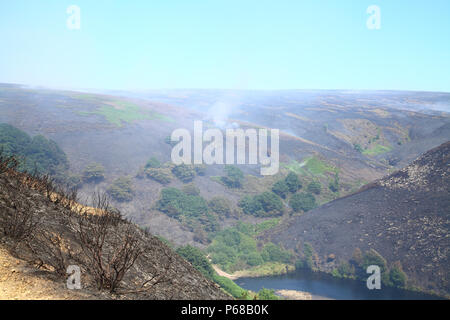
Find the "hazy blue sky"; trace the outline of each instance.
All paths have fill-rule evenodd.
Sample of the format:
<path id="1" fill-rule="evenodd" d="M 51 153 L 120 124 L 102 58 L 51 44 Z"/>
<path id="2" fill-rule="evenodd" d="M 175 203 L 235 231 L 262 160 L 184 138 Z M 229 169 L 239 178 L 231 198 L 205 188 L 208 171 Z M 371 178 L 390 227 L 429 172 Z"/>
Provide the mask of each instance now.
<path id="1" fill-rule="evenodd" d="M 0 81 L 49 86 L 60 86 L 76 88 L 134 89 L 181 88 L 298 89 L 385 89 L 450 91 L 450 0 L 415 1 L 391 0 L 307 0 L 277 1 L 221 0 L 200 1 L 190 0 L 106 0 L 15 0 L 0 2 Z M 81 30 L 71 30 L 66 27 L 67 7 L 74 4 L 81 8 Z M 375 4 L 381 8 L 381 30 L 369 30 L 366 25 L 368 6 Z"/>

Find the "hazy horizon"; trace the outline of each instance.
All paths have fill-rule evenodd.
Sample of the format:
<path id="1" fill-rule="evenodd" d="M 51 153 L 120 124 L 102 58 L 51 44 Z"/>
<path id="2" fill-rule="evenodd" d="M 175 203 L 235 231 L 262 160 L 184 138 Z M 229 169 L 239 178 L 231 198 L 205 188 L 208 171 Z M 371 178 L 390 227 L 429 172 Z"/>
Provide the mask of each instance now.
<path id="1" fill-rule="evenodd" d="M 318 2 L 280 1 L 213 2 L 201 1 L 190 3 L 175 1 L 161 3 L 112 1 L 45 1 L 33 2 L 20 0 L 0 3 L 0 34 L 5 44 L 0 53 L 0 82 L 57 88 L 111 90 L 134 90 L 203 89 L 294 90 L 380 90 L 450 92 L 450 43 L 442 40 L 450 37 L 450 22 L 448 16 L 450 5 L 448 1 L 421 2 L 377 0 L 339 3 L 331 0 Z M 374 14 L 370 9 L 374 4 L 379 10 L 379 28 L 372 29 L 368 26 Z"/>
<path id="2" fill-rule="evenodd" d="M 205 87 L 193 88 L 188 87 L 168 88 L 127 89 L 115 88 L 98 88 L 92 87 L 88 88 L 82 87 L 57 86 L 24 83 L 4 82 L 0 82 L 0 85 L 16 85 L 21 87 L 35 89 L 54 90 L 69 91 L 105 93 L 110 92 L 124 92 L 137 93 L 171 91 L 213 91 L 256 92 L 274 92 L 291 91 L 318 92 L 335 91 L 350 94 L 348 93 L 380 92 L 391 93 L 409 92 L 413 93 L 414 92 L 450 94 L 450 91 L 413 90 L 401 89 L 400 90 L 394 89 L 363 89 L 341 88 L 325 88 L 321 89 L 309 88 L 297 88 L 275 89 L 246 89 L 224 88 L 209 88 Z"/>

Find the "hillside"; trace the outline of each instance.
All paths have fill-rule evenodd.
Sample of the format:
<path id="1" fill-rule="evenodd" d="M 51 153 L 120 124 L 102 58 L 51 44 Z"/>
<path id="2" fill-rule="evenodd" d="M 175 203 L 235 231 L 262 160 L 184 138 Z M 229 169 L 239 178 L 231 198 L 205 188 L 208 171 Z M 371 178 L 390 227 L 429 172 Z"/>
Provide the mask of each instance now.
<path id="1" fill-rule="evenodd" d="M 387 261 L 386 270 L 395 265 L 404 271 L 408 277 L 407 287 L 414 287 L 448 296 L 450 292 L 449 256 L 450 240 L 449 236 L 450 220 L 450 142 L 446 142 L 424 154 L 404 168 L 365 186 L 355 193 L 333 201 L 299 216 L 292 217 L 276 228 L 265 233 L 262 238 L 281 244 L 297 251 L 300 255 L 304 255 L 305 244 L 309 243 L 316 255 L 313 255 L 313 267 L 323 271 L 331 272 L 347 262 L 354 263 L 357 255 L 373 249 Z"/>
<path id="2" fill-rule="evenodd" d="M 322 204 L 355 191 L 364 184 L 379 178 L 401 167 L 422 153 L 446 141 L 449 135 L 450 118 L 445 111 L 450 99 L 446 93 L 388 92 L 298 91 L 262 91 L 192 90 L 150 92 L 146 94 L 135 94 L 128 92 L 114 92 L 92 93 L 30 88 L 10 84 L 0 84 L 0 123 L 6 123 L 27 133 L 30 137 L 43 136 L 57 144 L 67 157 L 68 167 L 64 174 L 79 187 L 80 198 L 84 201 L 96 190 L 107 191 L 116 182 L 128 181 L 132 192 L 112 202 L 126 217 L 179 245 L 188 243 L 203 246 L 208 244 L 206 235 L 209 231 L 173 218 L 155 208 L 164 187 L 183 188 L 186 184 L 171 173 L 170 159 L 171 145 L 165 140 L 175 128 L 193 129 L 193 120 L 204 120 L 205 126 L 236 125 L 242 128 L 256 128 L 267 127 L 280 129 L 280 172 L 276 176 L 261 177 L 257 166 L 239 165 L 245 176 L 242 189 L 231 189 L 218 182 L 217 177 L 224 176 L 224 167 L 219 165 L 206 166 L 204 174 L 193 176 L 192 183 L 199 188 L 201 197 L 208 201 L 218 196 L 229 200 L 232 213 L 239 213 L 238 201 L 248 195 L 252 196 L 270 190 L 273 184 L 291 172 L 298 174 L 305 186 L 314 181 L 321 184 L 322 192 L 317 197 L 317 203 Z M 258 223 L 265 219 L 244 214 L 216 215 L 217 225 L 223 229 L 240 221 Z M 167 175 L 171 178 L 162 182 L 141 173 L 150 158 L 156 158 L 163 166 L 154 172 Z M 103 166 L 103 178 L 95 181 L 82 181 L 85 170 L 93 164 Z M 328 185 L 339 177 L 339 187 L 331 191 Z M 444 106 L 439 112 L 437 106 Z"/>
<path id="3" fill-rule="evenodd" d="M 106 198 L 99 194 L 94 196 L 93 207 L 89 208 L 77 204 L 75 195 L 67 193 L 56 187 L 45 177 L 31 176 L 14 170 L 14 159 L 3 156 L 0 162 L 0 299 L 20 298 L 27 299 L 230 299 L 216 284 L 207 279 L 190 264 L 158 239 L 121 217 L 115 209 L 110 208 Z M 78 265 L 81 269 L 82 290 L 69 290 L 65 288 L 66 278 L 66 270 L 69 265 Z"/>

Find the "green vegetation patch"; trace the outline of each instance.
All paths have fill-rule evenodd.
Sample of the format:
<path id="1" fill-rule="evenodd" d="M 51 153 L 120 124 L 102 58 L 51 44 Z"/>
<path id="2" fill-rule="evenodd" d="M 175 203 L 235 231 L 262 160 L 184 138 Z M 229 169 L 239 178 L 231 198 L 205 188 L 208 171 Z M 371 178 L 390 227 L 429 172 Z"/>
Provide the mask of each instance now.
<path id="1" fill-rule="evenodd" d="M 160 198 L 156 205 L 156 209 L 178 220 L 193 231 L 202 230 L 205 232 L 215 232 L 220 228 L 217 220 L 217 215 L 212 212 L 210 212 L 207 201 L 199 195 L 194 195 L 188 194 L 176 188 L 171 187 L 162 189 Z"/>
<path id="2" fill-rule="evenodd" d="M 185 183 L 192 181 L 195 177 L 196 175 L 196 171 L 193 165 L 179 164 L 181 165 L 177 165 L 172 168 L 172 173 L 180 180 Z"/>
<path id="3" fill-rule="evenodd" d="M 120 202 L 124 202 L 133 200 L 133 195 L 132 182 L 130 178 L 126 177 L 121 177 L 116 179 L 115 179 L 112 184 L 107 190 L 108 194 L 114 199 Z"/>
<path id="4" fill-rule="evenodd" d="M 298 177 L 298 175 L 293 172 L 288 172 L 290 173 L 286 176 L 285 181 L 286 185 L 287 185 L 290 192 L 293 193 L 297 192 L 298 190 L 302 188 L 302 184 Z"/>
<path id="5" fill-rule="evenodd" d="M 258 300 L 278 300 L 281 298 L 276 295 L 274 290 L 273 289 L 269 289 L 263 288 L 258 292 L 257 297 Z"/>
<path id="6" fill-rule="evenodd" d="M 203 252 L 199 249 L 189 245 L 185 245 L 187 246 L 180 247 L 175 251 L 186 260 L 190 262 L 193 266 L 195 268 L 207 278 L 217 283 L 224 290 L 230 294 L 235 298 L 242 299 L 251 299 L 250 294 L 244 289 L 239 286 L 230 279 L 218 275 L 214 270 L 211 264 L 208 259 Z"/>
<path id="7" fill-rule="evenodd" d="M 331 191 L 334 192 L 334 193 L 339 191 L 340 185 L 339 179 L 339 175 L 340 174 L 336 173 L 333 180 L 329 182 L 329 184 L 328 186 Z"/>
<path id="8" fill-rule="evenodd" d="M 325 162 L 314 156 L 308 157 L 301 163 L 295 160 L 290 161 L 292 162 L 282 164 L 282 166 L 295 173 L 301 175 L 322 175 L 327 172 L 335 172 L 333 173 L 339 172 L 337 168 Z"/>
<path id="9" fill-rule="evenodd" d="M 333 166 L 332 166 L 321 160 L 316 157 L 313 156 L 308 158 L 304 161 L 305 167 L 311 174 L 316 175 L 322 175 L 326 172 L 337 172 L 337 169 Z"/>
<path id="10" fill-rule="evenodd" d="M 223 289 L 230 294 L 235 298 L 240 299 L 251 299 L 247 290 L 243 289 L 230 279 L 227 278 L 223 276 L 219 276 L 218 274 L 214 274 L 213 279 L 213 281 L 217 283 Z"/>
<path id="11" fill-rule="evenodd" d="M 407 283 L 407 277 L 402 268 L 399 262 L 394 264 L 391 268 L 389 272 L 389 284 L 395 287 L 402 288 L 406 287 Z"/>
<path id="12" fill-rule="evenodd" d="M 232 206 L 231 202 L 227 199 L 222 197 L 213 197 L 208 203 L 209 208 L 214 212 L 220 216 L 224 216 L 229 217 L 232 211 Z"/>
<path id="13" fill-rule="evenodd" d="M 290 171 L 291 171 L 297 174 L 303 175 L 307 174 L 306 173 L 304 166 L 304 162 L 303 164 L 295 160 L 293 160 L 288 163 L 282 163 L 282 166 Z"/>
<path id="14" fill-rule="evenodd" d="M 157 158 L 153 157 L 151 157 L 147 162 L 145 166 L 145 169 L 152 168 L 159 168 L 161 167 L 161 163 Z"/>
<path id="15" fill-rule="evenodd" d="M 237 167 L 232 165 L 226 165 L 224 169 L 226 175 L 221 177 L 221 182 L 225 185 L 230 188 L 241 188 L 244 180 L 244 175 L 242 171 Z"/>
<path id="16" fill-rule="evenodd" d="M 383 285 L 392 287 L 412 289 L 410 285 L 408 288 L 408 280 L 407 276 L 403 270 L 400 262 L 398 260 L 389 266 L 387 260 L 379 253 L 373 249 L 370 249 L 363 253 L 359 248 L 355 248 L 352 257 L 349 261 L 341 261 L 336 269 L 335 267 L 331 273 L 334 277 L 343 278 L 348 278 L 366 281 L 367 277 L 366 271 L 368 266 L 373 265 L 380 267 L 381 277 L 381 282 Z M 302 259 L 299 259 L 299 267 L 303 266 L 301 262 Z M 304 257 L 310 256 L 312 255 L 304 253 Z"/>
<path id="17" fill-rule="evenodd" d="M 301 193 L 297 193 L 292 196 L 289 202 L 289 206 L 296 212 L 300 212 L 301 211 L 306 212 L 313 209 L 317 206 L 315 198 L 311 193 L 307 193 L 303 192 Z"/>
<path id="18" fill-rule="evenodd" d="M 313 247 L 308 243 L 304 243 L 303 245 L 303 249 L 301 255 L 295 263 L 295 268 L 301 270 L 299 269 L 315 270 L 315 268 L 313 260 L 315 253 Z"/>
<path id="19" fill-rule="evenodd" d="M 272 219 L 266 220 L 260 223 L 255 225 L 255 235 L 256 235 L 266 230 L 273 228 L 278 225 L 281 219 L 279 218 L 274 218 Z"/>
<path id="20" fill-rule="evenodd" d="M 278 180 L 272 187 L 272 192 L 273 192 L 282 198 L 285 199 L 289 193 L 289 187 L 285 180 L 284 179 L 282 180 Z"/>
<path id="21" fill-rule="evenodd" d="M 322 187 L 320 183 L 321 182 L 316 181 L 312 181 L 312 182 L 308 184 L 307 188 L 308 192 L 318 195 L 321 193 Z"/>
<path id="22" fill-rule="evenodd" d="M 97 183 L 103 180 L 105 176 L 105 168 L 100 164 L 96 163 L 92 163 L 88 165 L 84 168 L 83 175 L 83 181 L 88 182 L 93 182 Z"/>
<path id="23" fill-rule="evenodd" d="M 200 190 L 195 184 L 191 183 L 187 184 L 182 187 L 182 190 L 185 194 L 195 196 L 200 196 Z"/>
<path id="24" fill-rule="evenodd" d="M 170 169 L 168 168 L 149 168 L 144 170 L 145 174 L 148 178 L 152 179 L 162 184 L 167 184 L 171 182 L 173 177 L 173 176 Z"/>
<path id="25" fill-rule="evenodd" d="M 172 119 L 168 117 L 158 113 L 154 111 L 149 111 L 143 110 L 137 105 L 123 101 L 117 100 L 113 102 L 115 106 L 109 105 L 103 105 L 98 108 L 94 111 L 90 112 L 79 112 L 80 115 L 98 115 L 102 116 L 109 122 L 119 127 L 123 126 L 125 122 L 126 123 L 130 123 L 134 121 L 141 120 L 151 120 L 172 121 Z"/>
<path id="26" fill-rule="evenodd" d="M 53 176 L 63 176 L 68 169 L 69 165 L 68 160 L 66 155 L 53 140 L 48 139 L 42 135 L 38 135 L 31 137 L 26 133 L 8 124 L 4 123 L 0 125 L 0 151 L 7 155 L 14 155 L 20 158 L 20 163 L 19 170 L 31 173 L 45 174 L 49 174 Z"/>
<path id="27" fill-rule="evenodd" d="M 264 192 L 258 195 L 252 196 L 246 196 L 239 201 L 238 205 L 243 211 L 246 214 L 262 217 L 269 217 L 282 215 L 284 212 L 284 205 L 279 196 L 272 192 Z"/>
<path id="28" fill-rule="evenodd" d="M 85 100 L 90 101 L 96 101 L 103 100 L 103 97 L 98 95 L 86 93 L 71 93 L 70 95 L 72 98 Z"/>
<path id="29" fill-rule="evenodd" d="M 157 209 L 173 217 L 178 217 L 179 215 L 194 216 L 198 216 L 204 214 L 208 212 L 208 206 L 206 201 L 202 197 L 198 196 L 193 196 L 185 193 L 178 189 L 171 187 L 162 189 L 161 193 L 161 197 L 157 204 Z"/>
<path id="30" fill-rule="evenodd" d="M 291 263 L 271 262 L 266 262 L 261 265 L 253 267 L 242 272 L 243 276 L 248 277 L 260 277 L 267 276 L 282 275 L 295 270 L 295 267 Z"/>
<path id="31" fill-rule="evenodd" d="M 213 268 L 207 258 L 201 250 L 195 247 L 189 245 L 185 245 L 187 246 L 180 247 L 175 251 L 186 260 L 188 261 L 199 271 L 208 279 L 213 280 L 215 272 Z"/>
<path id="32" fill-rule="evenodd" d="M 378 144 L 374 144 L 369 148 L 365 150 L 362 151 L 362 154 L 369 156 L 374 156 L 380 154 L 382 154 L 388 152 L 392 150 L 392 147 Z"/>
<path id="33" fill-rule="evenodd" d="M 292 258 L 292 253 L 272 243 L 268 243 L 263 246 L 259 246 L 256 239 L 257 235 L 264 230 L 274 227 L 280 220 L 276 219 L 256 225 L 242 223 L 238 223 L 235 227 L 228 228 L 220 232 L 214 237 L 212 242 L 208 249 L 213 263 L 218 265 L 224 270 L 231 272 L 252 268 L 259 268 L 269 263 L 277 262 L 283 264 L 289 263 Z"/>

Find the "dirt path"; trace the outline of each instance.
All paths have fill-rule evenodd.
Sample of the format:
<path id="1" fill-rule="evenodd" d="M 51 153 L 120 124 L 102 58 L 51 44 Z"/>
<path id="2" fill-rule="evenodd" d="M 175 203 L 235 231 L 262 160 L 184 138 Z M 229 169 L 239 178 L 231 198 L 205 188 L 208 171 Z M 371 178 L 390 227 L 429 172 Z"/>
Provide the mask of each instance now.
<path id="1" fill-rule="evenodd" d="M 234 274 L 230 274 L 222 270 L 216 265 L 212 265 L 213 269 L 216 271 L 219 276 L 222 276 L 232 280 L 238 279 L 239 277 L 238 275 Z"/>

